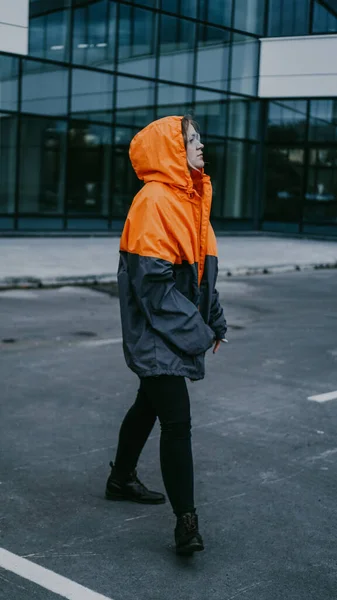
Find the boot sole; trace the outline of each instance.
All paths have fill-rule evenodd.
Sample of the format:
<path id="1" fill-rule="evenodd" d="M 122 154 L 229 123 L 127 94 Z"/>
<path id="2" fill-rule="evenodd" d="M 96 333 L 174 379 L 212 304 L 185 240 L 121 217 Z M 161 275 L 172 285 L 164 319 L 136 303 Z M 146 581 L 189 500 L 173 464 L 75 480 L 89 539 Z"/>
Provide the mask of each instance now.
<path id="1" fill-rule="evenodd" d="M 151 500 L 153 501 L 138 499 L 134 498 L 125 496 L 120 494 L 114 494 L 110 492 L 106 492 L 104 497 L 108 500 L 113 501 L 129 501 L 142 504 L 153 504 L 151 505 L 163 504 L 166 502 L 165 498 L 157 500 Z"/>
<path id="2" fill-rule="evenodd" d="M 203 551 L 204 550 L 204 546 L 198 543 L 194 543 L 196 544 L 192 544 L 180 548 L 176 548 L 176 554 L 182 556 L 187 556 L 191 555 L 195 552 Z"/>

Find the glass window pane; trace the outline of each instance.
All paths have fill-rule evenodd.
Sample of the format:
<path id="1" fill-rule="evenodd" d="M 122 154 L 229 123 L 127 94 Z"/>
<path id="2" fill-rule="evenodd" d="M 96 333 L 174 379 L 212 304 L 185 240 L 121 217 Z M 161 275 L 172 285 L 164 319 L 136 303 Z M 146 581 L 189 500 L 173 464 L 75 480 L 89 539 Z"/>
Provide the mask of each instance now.
<path id="1" fill-rule="evenodd" d="M 229 52 L 230 44 L 230 32 L 213 27 L 204 25 L 199 25 L 198 30 L 197 63 L 197 85 L 223 90 L 228 89 Z"/>
<path id="2" fill-rule="evenodd" d="M 157 117 L 159 118 L 172 115 L 182 115 L 191 113 L 192 89 L 181 86 L 177 86 L 166 84 L 158 84 L 158 96 Z"/>
<path id="3" fill-rule="evenodd" d="M 312 100 L 310 105 L 309 139 L 312 141 L 337 141 L 337 100 Z"/>
<path id="4" fill-rule="evenodd" d="M 73 69 L 72 76 L 72 86 L 71 109 L 73 117 L 80 118 L 87 120 L 94 120 L 98 121 L 111 122 L 112 118 L 113 94 L 113 86 L 114 80 L 113 75 L 100 72 L 89 71 L 82 69 Z"/>
<path id="5" fill-rule="evenodd" d="M 251 95 L 257 95 L 258 71 L 259 49 L 259 43 L 256 39 L 246 36 L 238 34 L 233 34 L 232 58 L 231 73 L 231 91 L 233 92 Z"/>
<path id="6" fill-rule="evenodd" d="M 18 108 L 18 78 L 19 60 L 13 57 L 4 55 L 0 55 L 0 109 L 3 110 L 16 111 Z"/>
<path id="7" fill-rule="evenodd" d="M 210 0 L 206 5 L 207 17 L 205 19 L 211 23 L 218 24 L 224 26 L 231 27 L 232 9 L 232 0 Z"/>
<path id="8" fill-rule="evenodd" d="M 21 110 L 25 112 L 49 115 L 65 115 L 67 112 L 68 90 L 68 82 L 69 76 L 67 68 L 52 64 L 42 63 L 25 59 L 23 63 L 22 90 L 22 99 Z"/>
<path id="9" fill-rule="evenodd" d="M 223 217 L 234 219 L 252 218 L 253 210 L 253 196 L 255 188 L 254 176 L 256 164 L 256 156 L 255 145 L 253 145 L 238 141 L 227 141 L 226 166 L 226 178 L 225 185 Z"/>
<path id="10" fill-rule="evenodd" d="M 265 171 L 266 175 L 266 191 L 264 219 L 271 221 L 278 221 L 299 223 L 301 215 L 301 209 L 303 190 L 304 164 L 304 148 L 278 147 L 269 147 L 267 154 L 266 167 Z"/>
<path id="11" fill-rule="evenodd" d="M 20 213 L 63 213 L 65 186 L 66 142 L 66 122 L 48 119 L 41 117 L 21 117 L 20 146 L 19 207 Z"/>
<path id="12" fill-rule="evenodd" d="M 161 0 L 161 6 L 162 10 L 173 13 L 179 13 L 184 16 L 188 16 L 196 19 L 197 11 L 197 0 Z"/>
<path id="13" fill-rule="evenodd" d="M 224 186 L 224 165 L 225 161 L 224 156 L 225 146 L 225 142 L 218 139 L 215 139 L 210 136 L 205 137 L 202 130 L 202 138 L 205 144 L 204 152 L 205 160 L 205 171 L 211 178 L 213 191 L 212 204 L 212 217 L 218 217 L 222 215 L 224 196 L 223 192 Z"/>
<path id="14" fill-rule="evenodd" d="M 0 114 L 0 213 L 12 213 L 15 209 L 16 166 L 17 132 L 17 117 L 12 115 Z"/>
<path id="15" fill-rule="evenodd" d="M 74 10 L 73 41 L 73 62 L 79 64 L 98 67 L 108 69 L 114 69 L 115 52 L 116 8 L 116 4 L 107 0 L 100 0 L 85 6 L 79 7 Z"/>
<path id="16" fill-rule="evenodd" d="M 179 1 L 177 0 L 161 0 L 161 9 L 167 11 L 167 12 L 178 13 L 178 9 Z"/>
<path id="17" fill-rule="evenodd" d="M 269 36 L 286 36 L 303 35 L 309 33 L 309 22 L 310 0 L 281 0 L 269 0 L 269 9 L 268 32 Z"/>
<path id="18" fill-rule="evenodd" d="M 45 34 L 46 52 L 44 56 L 48 59 L 55 60 L 66 61 L 69 56 L 69 34 L 70 12 L 68 9 L 47 14 L 45 18 L 45 25 L 46 29 Z"/>
<path id="19" fill-rule="evenodd" d="M 130 207 L 134 197 L 141 187 L 141 182 L 137 177 L 131 164 L 129 157 L 129 147 L 131 140 L 138 130 L 118 128 L 116 132 L 113 161 L 114 167 L 114 176 L 112 184 L 113 188 L 112 211 L 113 218 L 125 218 Z"/>
<path id="20" fill-rule="evenodd" d="M 120 9 L 119 32 L 118 69 L 121 72 L 130 73 L 148 77 L 153 77 L 155 73 L 155 37 L 154 33 L 155 27 L 156 14 L 151 11 L 133 7 L 126 6 L 121 4 Z"/>
<path id="21" fill-rule="evenodd" d="M 236 100 L 238 99 L 229 101 L 229 124 L 228 133 L 229 137 L 234 137 L 244 139 L 246 138 L 248 133 L 249 113 L 249 102 L 242 100 Z"/>
<path id="22" fill-rule="evenodd" d="M 45 58 L 45 37 L 46 31 L 45 16 L 38 16 L 40 17 L 31 18 L 29 22 L 29 55 L 38 57 Z"/>
<path id="23" fill-rule="evenodd" d="M 222 137 L 226 137 L 227 107 L 227 102 L 225 97 L 221 94 L 210 92 L 206 92 L 202 90 L 197 90 L 196 93 L 195 118 L 199 125 L 201 130 L 202 136 L 208 136 L 212 135 Z"/>
<path id="24" fill-rule="evenodd" d="M 192 18 L 196 18 L 197 14 L 197 0 L 181 0 L 180 5 L 180 14 L 183 15 L 188 16 Z"/>
<path id="25" fill-rule="evenodd" d="M 116 122 L 125 125 L 131 125 L 139 127 L 143 127 L 154 119 L 154 83 L 149 81 L 136 79 L 129 77 L 121 77 L 117 78 L 117 91 Z"/>
<path id="26" fill-rule="evenodd" d="M 325 223 L 337 223 L 337 152 L 336 148 L 330 147 L 326 148 L 322 147 L 320 148 L 315 148 L 310 151 L 310 160 L 306 198 L 306 202 L 304 210 L 304 220 L 308 222 Z"/>
<path id="27" fill-rule="evenodd" d="M 103 216 L 108 214 L 109 210 L 111 159 L 111 144 L 112 132 L 110 127 L 85 122 L 73 121 L 70 125 L 69 135 L 68 178 L 68 214 L 74 215 L 93 214 Z"/>
<path id="28" fill-rule="evenodd" d="M 331 9 L 327 6 L 323 5 L 316 1 L 314 3 L 313 26 L 313 33 L 337 33 L 337 4 L 334 11 L 331 7 Z"/>
<path id="29" fill-rule="evenodd" d="M 273 141 L 278 143 L 303 141 L 305 138 L 307 114 L 307 102 L 300 100 L 287 101 L 269 102 L 268 113 L 268 124 L 267 137 L 268 141 Z"/>
<path id="30" fill-rule="evenodd" d="M 235 0 L 234 27 L 237 29 L 251 33 L 263 35 L 264 31 L 265 0 L 243 0 Z"/>
<path id="31" fill-rule="evenodd" d="M 194 59 L 195 25 L 193 22 L 178 18 L 165 15 L 161 15 L 160 40 L 160 52 L 159 75 L 161 79 L 171 80 L 174 82 L 189 83 L 193 82 Z"/>

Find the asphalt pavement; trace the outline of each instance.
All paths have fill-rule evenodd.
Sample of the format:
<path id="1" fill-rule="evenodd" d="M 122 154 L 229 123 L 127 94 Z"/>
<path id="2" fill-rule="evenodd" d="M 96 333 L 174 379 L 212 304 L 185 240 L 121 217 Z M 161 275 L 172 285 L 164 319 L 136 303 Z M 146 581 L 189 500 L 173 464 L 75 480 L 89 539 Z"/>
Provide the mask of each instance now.
<path id="1" fill-rule="evenodd" d="M 119 425 L 137 390 L 137 378 L 127 369 L 122 352 L 118 299 L 87 288 L 66 287 L 46 290 L 8 290 L 0 293 L 0 375 L 2 384 L 0 426 L 1 451 L 0 460 L 0 565 L 4 565 L 5 550 L 13 567 L 0 568 L 0 598 L 6 600 L 51 600 L 55 598 L 140 600 L 337 600 L 337 503 L 337 399 L 320 403 L 307 398 L 337 390 L 337 271 L 331 270 L 230 278 L 218 284 L 229 326 L 227 345 L 222 345 L 218 355 L 208 354 L 206 379 L 189 385 L 192 404 L 196 502 L 206 551 L 190 559 L 175 556 L 173 532 L 175 521 L 169 504 L 152 507 L 123 502 L 110 503 L 104 499 L 105 483 L 116 448 Z M 159 429 L 156 425 L 140 459 L 138 476 L 152 489 L 163 490 L 159 461 Z M 25 577 L 14 569 L 24 557 L 28 563 Z M 69 586 L 78 584 L 85 587 L 71 595 Z M 54 591 L 48 590 L 48 582 L 56 579 Z M 35 565 L 42 578 L 34 582 Z"/>

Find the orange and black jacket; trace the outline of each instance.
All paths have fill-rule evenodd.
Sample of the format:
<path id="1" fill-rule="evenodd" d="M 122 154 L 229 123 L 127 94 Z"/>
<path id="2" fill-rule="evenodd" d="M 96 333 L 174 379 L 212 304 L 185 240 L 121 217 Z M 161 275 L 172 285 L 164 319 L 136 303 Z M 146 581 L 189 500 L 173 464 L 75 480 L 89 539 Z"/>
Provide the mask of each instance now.
<path id="1" fill-rule="evenodd" d="M 182 117 L 173 116 L 161 119 L 150 124 L 136 135 L 130 144 L 130 158 L 136 174 L 145 184 L 135 197 L 129 211 L 121 238 L 118 277 L 124 352 L 128 366 L 141 377 L 168 375 L 185 376 L 195 380 L 204 378 L 204 355 L 215 339 L 221 339 L 226 333 L 226 323 L 215 287 L 218 269 L 216 239 L 209 221 L 212 195 L 210 178 L 202 172 L 197 193 L 187 165 L 186 154 L 181 128 Z"/>

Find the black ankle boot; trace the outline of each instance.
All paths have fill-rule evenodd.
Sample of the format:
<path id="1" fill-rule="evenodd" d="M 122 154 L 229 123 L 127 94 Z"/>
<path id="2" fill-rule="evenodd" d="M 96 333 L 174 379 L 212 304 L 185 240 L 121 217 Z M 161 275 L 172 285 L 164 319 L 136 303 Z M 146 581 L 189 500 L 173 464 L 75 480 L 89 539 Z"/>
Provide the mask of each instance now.
<path id="1" fill-rule="evenodd" d="M 125 478 L 121 478 L 112 462 L 110 462 L 111 473 L 107 481 L 105 495 L 108 500 L 129 500 L 135 502 L 146 504 L 160 504 L 165 503 L 165 496 L 161 493 L 148 490 L 140 481 L 137 476 L 137 471 L 135 470 Z"/>
<path id="2" fill-rule="evenodd" d="M 176 553 L 180 555 L 189 555 L 196 551 L 200 551 L 204 550 L 204 546 L 203 541 L 198 529 L 198 516 L 194 511 L 189 513 L 186 513 L 177 518 L 177 522 L 175 530 Z"/>

